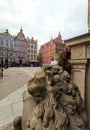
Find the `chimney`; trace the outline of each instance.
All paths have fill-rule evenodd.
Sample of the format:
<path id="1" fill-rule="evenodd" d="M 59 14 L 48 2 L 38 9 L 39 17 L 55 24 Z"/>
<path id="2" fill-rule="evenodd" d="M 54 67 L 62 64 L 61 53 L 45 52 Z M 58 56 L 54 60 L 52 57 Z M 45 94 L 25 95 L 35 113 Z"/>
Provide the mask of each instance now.
<path id="1" fill-rule="evenodd" d="M 90 0 L 88 0 L 88 32 L 90 32 Z"/>

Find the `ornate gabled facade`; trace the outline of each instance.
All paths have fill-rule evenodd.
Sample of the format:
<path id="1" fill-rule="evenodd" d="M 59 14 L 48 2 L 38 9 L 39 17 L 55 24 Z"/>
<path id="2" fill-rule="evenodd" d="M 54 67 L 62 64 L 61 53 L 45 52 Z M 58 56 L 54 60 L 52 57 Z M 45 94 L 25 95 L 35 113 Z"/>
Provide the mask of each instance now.
<path id="1" fill-rule="evenodd" d="M 14 39 L 15 43 L 15 49 L 17 52 L 16 56 L 15 57 L 15 62 L 19 64 L 26 64 L 27 60 L 27 42 L 25 36 L 23 32 L 23 30 L 21 27 L 20 31 Z"/>
<path id="2" fill-rule="evenodd" d="M 41 62 L 41 64 L 50 63 L 51 63 L 51 61 L 55 60 L 53 59 L 55 58 L 51 57 L 50 53 L 53 52 L 54 52 L 60 55 L 62 52 L 66 50 L 66 47 L 61 38 L 60 32 L 59 34 L 56 38 L 52 39 L 52 37 L 50 41 L 44 44 L 40 47 L 39 54 Z"/>
<path id="3" fill-rule="evenodd" d="M 31 39 L 27 38 L 27 60 L 29 65 L 35 65 L 37 62 L 37 47 L 38 43 L 37 45 L 37 40 L 34 40 L 33 36 Z"/>
<path id="4" fill-rule="evenodd" d="M 14 46 L 14 40 L 13 35 L 12 37 L 8 31 L 8 29 L 6 29 L 6 32 L 2 33 L 0 33 L 0 64 L 6 64 L 10 66 L 10 64 L 12 64 L 14 57 L 15 53 Z"/>

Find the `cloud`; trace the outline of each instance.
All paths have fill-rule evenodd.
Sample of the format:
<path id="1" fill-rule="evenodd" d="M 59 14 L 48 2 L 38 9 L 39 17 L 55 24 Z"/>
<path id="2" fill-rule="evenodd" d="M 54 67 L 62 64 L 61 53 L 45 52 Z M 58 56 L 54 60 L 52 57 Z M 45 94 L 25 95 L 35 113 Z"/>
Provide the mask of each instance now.
<path id="1" fill-rule="evenodd" d="M 65 39 L 79 35 L 83 33 L 87 32 L 87 9 L 88 5 L 86 0 L 44 0 L 4 0 L 0 0 L 0 30 L 8 28 L 13 35 L 17 35 L 22 25 L 26 38 L 27 36 L 32 37 L 32 35 L 34 37 L 39 40 L 38 41 L 39 46 L 44 43 L 49 41 L 52 35 L 53 38 L 57 36 L 59 31 L 60 31 L 63 39 Z"/>

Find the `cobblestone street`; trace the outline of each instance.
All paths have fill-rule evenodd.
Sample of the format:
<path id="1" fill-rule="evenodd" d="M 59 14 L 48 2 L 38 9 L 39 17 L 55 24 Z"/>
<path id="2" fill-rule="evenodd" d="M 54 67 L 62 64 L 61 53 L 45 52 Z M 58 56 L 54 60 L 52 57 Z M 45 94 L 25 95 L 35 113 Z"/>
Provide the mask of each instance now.
<path id="1" fill-rule="evenodd" d="M 4 69 L 3 74 L 4 72 L 3 76 L 4 77 L 0 79 L 0 100 L 7 96 L 11 93 L 13 92 L 24 85 L 25 84 L 26 84 L 28 80 L 32 77 L 34 73 L 38 68 L 39 67 L 14 67 L 12 68 Z"/>
<path id="2" fill-rule="evenodd" d="M 9 68 L 4 70 L 4 75 L 2 79 L 0 79 L 0 130 L 4 129 L 1 127 L 4 126 L 8 124 L 8 123 L 12 123 L 13 120 L 16 116 L 21 115 L 22 115 L 23 102 L 22 101 L 22 96 L 23 90 L 24 92 L 27 88 L 27 81 L 33 77 L 35 71 L 37 71 L 39 67 L 16 67 L 12 68 Z"/>

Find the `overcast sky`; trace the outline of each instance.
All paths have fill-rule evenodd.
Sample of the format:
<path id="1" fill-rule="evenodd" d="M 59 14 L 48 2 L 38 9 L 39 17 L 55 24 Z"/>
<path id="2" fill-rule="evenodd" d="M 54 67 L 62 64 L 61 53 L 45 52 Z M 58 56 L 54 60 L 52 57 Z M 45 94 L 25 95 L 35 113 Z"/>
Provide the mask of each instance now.
<path id="1" fill-rule="evenodd" d="M 58 34 L 60 30 L 60 32 L 63 40 L 79 35 L 80 35 L 87 32 L 87 24 L 88 6 L 88 0 L 0 0 L 0 32 L 4 32 L 7 27 L 11 35 L 18 35 L 16 34 L 20 31 L 21 25 L 26 38 L 27 36 L 31 38 L 32 36 L 36 39 L 38 39 L 38 42 L 39 46 L 47 42 L 53 37 L 53 38 L 57 37 Z"/>

